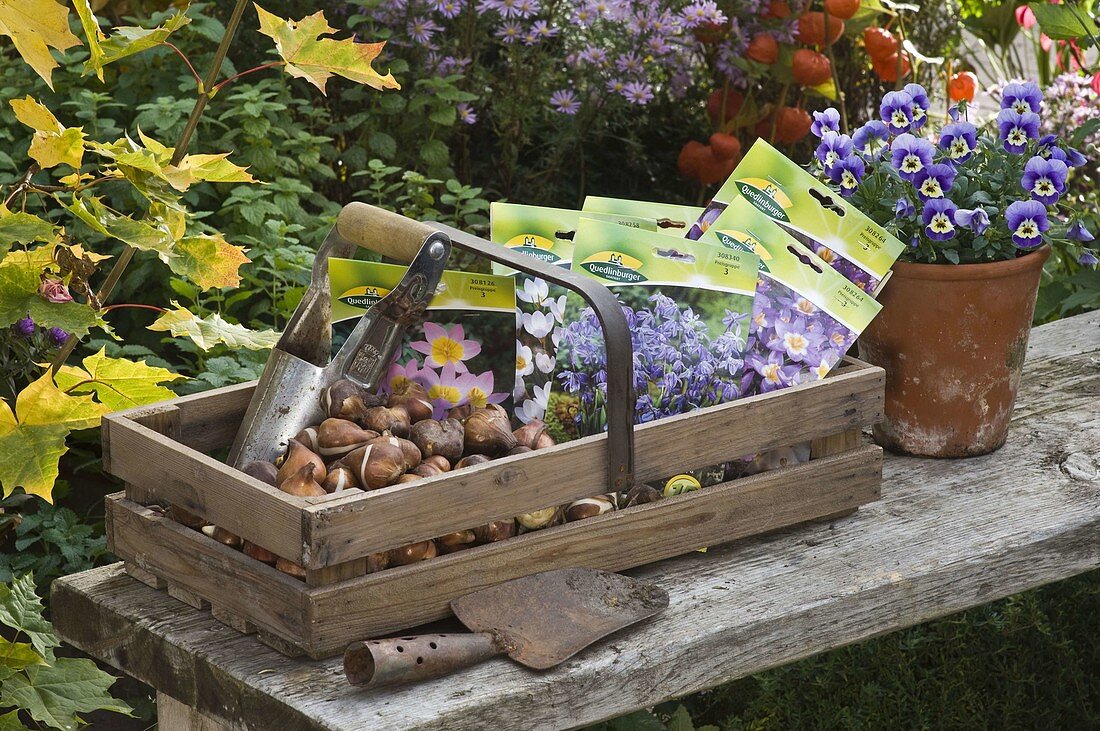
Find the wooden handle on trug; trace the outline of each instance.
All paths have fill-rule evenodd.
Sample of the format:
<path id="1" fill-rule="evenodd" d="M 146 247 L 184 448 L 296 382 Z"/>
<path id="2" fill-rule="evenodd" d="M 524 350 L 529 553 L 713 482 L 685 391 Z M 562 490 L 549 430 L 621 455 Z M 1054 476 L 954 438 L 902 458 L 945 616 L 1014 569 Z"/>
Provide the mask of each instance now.
<path id="1" fill-rule="evenodd" d="M 411 262 L 428 236 L 436 230 L 429 226 L 402 215 L 360 202 L 351 202 L 342 209 L 335 224 L 341 237 L 359 246 L 402 262 Z"/>
<path id="2" fill-rule="evenodd" d="M 448 674 L 460 669 L 474 665 L 503 652 L 490 633 L 459 633 L 455 634 L 439 634 L 355 642 L 346 649 L 344 656 L 344 672 L 350 684 L 359 686 L 374 687 L 423 680 Z"/>

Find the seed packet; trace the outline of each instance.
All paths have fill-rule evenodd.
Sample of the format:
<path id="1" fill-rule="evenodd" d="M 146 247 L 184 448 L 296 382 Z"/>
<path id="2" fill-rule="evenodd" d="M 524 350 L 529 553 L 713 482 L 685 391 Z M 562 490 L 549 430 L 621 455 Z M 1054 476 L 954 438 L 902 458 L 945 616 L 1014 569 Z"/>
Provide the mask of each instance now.
<path id="1" fill-rule="evenodd" d="M 742 390 L 745 394 L 764 392 L 823 378 L 838 362 L 882 307 L 869 294 L 844 277 L 743 197 L 737 197 L 709 227 L 707 238 L 733 250 L 753 251 L 759 254 L 759 275 L 748 339 Z"/>
<path id="2" fill-rule="evenodd" d="M 674 236 L 682 237 L 703 212 L 702 208 L 692 206 L 592 196 L 587 196 L 582 209 L 585 214 L 610 214 L 616 217 L 614 221 L 621 224 Z"/>
<path id="3" fill-rule="evenodd" d="M 642 423 L 739 398 L 743 364 L 759 258 L 750 251 L 734 251 L 582 217 L 578 227 L 571 269 L 599 280 L 614 291 L 627 316 L 634 350 L 635 423 Z M 551 415 L 570 436 L 583 436 L 606 430 L 606 357 L 602 332 L 594 312 L 576 295 L 569 296 L 566 321 L 559 342 L 559 372 L 551 404 Z"/>
<path id="4" fill-rule="evenodd" d="M 722 212 L 735 199 L 742 196 L 864 292 L 877 293 L 887 277 L 890 268 L 904 250 L 904 244 L 806 171 L 761 139 L 757 141 L 745 156 L 688 233 L 688 238 L 699 239 L 711 227 Z"/>
<path id="5" fill-rule="evenodd" d="M 515 276 L 516 303 L 514 328 L 516 357 L 513 390 L 515 422 L 524 423 L 544 417 L 556 360 L 556 344 L 565 306 L 565 289 L 548 283 L 541 278 L 528 275 L 494 263 L 494 274 Z M 568 268 L 572 259 L 574 235 L 580 215 L 579 211 L 493 202 L 490 207 L 490 239 L 519 253 L 534 257 L 553 265 Z"/>
<path id="6" fill-rule="evenodd" d="M 442 418 L 450 408 L 467 404 L 482 407 L 489 403 L 499 404 L 511 412 L 516 352 L 514 339 L 515 285 L 513 277 L 445 270 L 423 322 L 409 329 L 379 390 L 387 394 L 399 378 L 415 381 L 425 388 L 433 405 L 433 418 Z M 331 257 L 329 266 L 334 348 L 338 348 L 347 338 L 359 317 L 393 288 L 406 273 L 404 266 Z"/>

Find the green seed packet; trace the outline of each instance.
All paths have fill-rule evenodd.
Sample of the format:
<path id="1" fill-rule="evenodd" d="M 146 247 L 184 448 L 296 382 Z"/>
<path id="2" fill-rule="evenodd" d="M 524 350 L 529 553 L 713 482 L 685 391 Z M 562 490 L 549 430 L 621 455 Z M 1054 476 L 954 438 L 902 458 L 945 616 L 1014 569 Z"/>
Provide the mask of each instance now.
<path id="1" fill-rule="evenodd" d="M 693 224 L 703 213 L 702 207 L 592 196 L 587 196 L 582 209 L 585 214 L 597 213 L 614 215 L 616 223 L 679 237 L 683 237 Z"/>
<path id="2" fill-rule="evenodd" d="M 765 392 L 822 378 L 836 365 L 882 307 L 872 297 L 811 251 L 744 197 L 736 197 L 709 228 L 706 238 L 733 250 L 752 251 L 758 254 L 760 275 L 756 290 L 745 358 L 745 377 L 741 387 L 745 394 Z"/>
<path id="3" fill-rule="evenodd" d="M 434 418 L 442 418 L 449 409 L 469 403 L 479 407 L 496 402 L 511 412 L 516 353 L 513 332 L 515 317 L 515 283 L 512 277 L 449 270 L 444 272 L 423 322 L 409 329 L 384 381 L 379 386 L 380 392 L 389 393 L 399 381 L 410 380 L 422 384 L 434 407 Z M 406 266 L 331 257 L 329 266 L 334 348 L 338 348 L 347 338 L 360 316 L 389 292 L 401 279 L 407 270 Z"/>
<path id="4" fill-rule="evenodd" d="M 641 423 L 738 398 L 759 259 L 753 252 L 737 251 L 583 217 L 578 226 L 571 269 L 600 281 L 613 290 L 627 313 L 634 351 L 635 422 Z M 548 415 L 570 436 L 583 436 L 606 430 L 606 359 L 602 333 L 594 312 L 576 295 L 570 295 L 558 345 L 559 374 Z"/>
<path id="5" fill-rule="evenodd" d="M 725 208 L 735 199 L 744 198 L 865 292 L 876 293 L 885 282 L 890 268 L 905 248 L 904 244 L 810 174 L 760 138 L 749 150 L 688 234 L 688 238 L 699 239 L 714 223 Z"/>

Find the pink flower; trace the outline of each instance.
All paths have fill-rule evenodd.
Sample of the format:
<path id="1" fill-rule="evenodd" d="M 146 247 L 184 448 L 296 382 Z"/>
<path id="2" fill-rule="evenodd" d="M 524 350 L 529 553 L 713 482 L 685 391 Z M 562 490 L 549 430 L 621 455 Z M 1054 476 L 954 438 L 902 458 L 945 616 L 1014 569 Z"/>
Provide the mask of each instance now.
<path id="1" fill-rule="evenodd" d="M 391 365 L 385 379 L 378 389 L 383 393 L 392 393 L 399 390 L 403 391 L 409 382 L 422 383 L 422 373 L 418 361 L 414 358 L 403 365 L 395 361 Z"/>
<path id="2" fill-rule="evenodd" d="M 459 389 L 466 394 L 465 401 L 478 408 L 482 408 L 491 403 L 499 403 L 505 400 L 508 394 L 504 393 L 493 393 L 494 381 L 494 373 L 489 370 L 479 375 L 468 373 L 458 377 L 457 382 Z"/>
<path id="3" fill-rule="evenodd" d="M 421 382 L 424 387 L 433 406 L 433 418 L 438 420 L 444 418 L 450 409 L 465 402 L 467 395 L 457 375 L 454 363 L 449 362 L 444 365 L 438 374 L 433 368 L 425 368 L 420 373 Z"/>
<path id="4" fill-rule="evenodd" d="M 1027 5 L 1023 5 L 1015 9 L 1015 18 L 1018 25 L 1025 29 L 1030 29 L 1036 24 L 1037 20 L 1032 10 Z"/>
<path id="5" fill-rule="evenodd" d="M 1091 87 L 1096 94 L 1100 94 L 1100 71 L 1097 71 L 1093 76 L 1091 82 Z"/>
<path id="6" fill-rule="evenodd" d="M 425 366 L 437 368 L 451 364 L 458 373 L 465 373 L 467 368 L 464 362 L 480 353 L 482 347 L 478 342 L 465 339 L 463 327 L 458 323 L 449 329 L 435 323 L 425 321 L 423 328 L 426 340 L 411 342 L 410 348 L 425 355 Z"/>
<path id="7" fill-rule="evenodd" d="M 64 303 L 73 301 L 73 298 L 65 284 L 59 280 L 49 279 L 44 279 L 41 284 L 38 291 L 39 295 L 48 301 L 54 303 Z"/>

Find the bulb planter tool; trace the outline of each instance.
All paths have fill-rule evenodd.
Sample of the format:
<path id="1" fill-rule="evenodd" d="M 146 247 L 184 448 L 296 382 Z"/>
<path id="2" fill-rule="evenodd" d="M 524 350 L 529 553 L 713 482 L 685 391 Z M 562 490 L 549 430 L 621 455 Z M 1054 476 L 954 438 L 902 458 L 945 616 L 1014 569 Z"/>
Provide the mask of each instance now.
<path id="1" fill-rule="evenodd" d="M 239 468 L 255 461 L 272 462 L 296 433 L 325 419 L 319 404 L 323 389 L 341 379 L 347 379 L 372 392 L 389 366 L 407 328 L 421 318 L 436 289 L 452 248 L 447 235 L 400 215 L 366 205 L 354 221 L 338 222 L 322 245 L 315 260 L 309 288 L 270 355 L 249 404 L 229 456 L 229 463 Z M 327 257 L 350 254 L 356 244 L 384 255 L 394 255 L 411 263 L 403 278 L 386 296 L 365 312 L 337 354 L 329 361 L 331 338 Z M 354 226 L 365 230 L 348 230 Z"/>
<path id="2" fill-rule="evenodd" d="M 437 634 L 362 641 L 351 644 L 344 653 L 344 672 L 351 685 L 371 687 L 413 682 L 449 674 L 502 654 L 530 668 L 542 670 L 556 666 L 594 642 L 618 630 L 656 614 L 668 606 L 669 594 L 655 585 L 616 573 L 578 568 L 570 568 L 535 574 L 493 586 L 451 601 L 452 611 L 472 633 Z"/>

